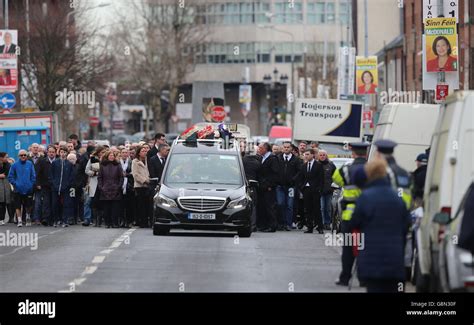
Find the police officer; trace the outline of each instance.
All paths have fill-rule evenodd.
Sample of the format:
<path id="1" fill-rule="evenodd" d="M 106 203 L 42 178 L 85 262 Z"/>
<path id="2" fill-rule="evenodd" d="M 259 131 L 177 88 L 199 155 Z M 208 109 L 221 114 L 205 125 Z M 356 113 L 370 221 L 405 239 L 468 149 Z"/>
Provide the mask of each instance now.
<path id="1" fill-rule="evenodd" d="M 352 214 L 355 208 L 355 203 L 361 192 L 360 188 L 354 184 L 354 173 L 360 168 L 362 168 L 367 161 L 367 149 L 369 145 L 368 143 L 358 142 L 360 143 L 351 143 L 350 146 L 354 160 L 352 163 L 346 164 L 335 171 L 332 177 L 334 183 L 344 188 L 343 197 L 341 204 L 342 212 L 341 232 L 344 234 L 346 233 L 350 233 L 349 222 L 352 218 Z M 336 285 L 347 286 L 351 277 L 352 268 L 354 261 L 352 246 L 344 245 L 342 249 L 342 269 L 339 278 L 336 282 Z"/>
<path id="2" fill-rule="evenodd" d="M 377 140 L 374 144 L 377 148 L 376 156 L 384 158 L 388 164 L 387 174 L 393 189 L 400 195 L 405 203 L 408 210 L 410 211 L 412 206 L 412 200 L 411 189 L 410 191 L 412 180 L 410 174 L 404 169 L 397 164 L 395 159 L 393 156 L 394 149 L 397 145 L 397 143 L 391 140 Z"/>

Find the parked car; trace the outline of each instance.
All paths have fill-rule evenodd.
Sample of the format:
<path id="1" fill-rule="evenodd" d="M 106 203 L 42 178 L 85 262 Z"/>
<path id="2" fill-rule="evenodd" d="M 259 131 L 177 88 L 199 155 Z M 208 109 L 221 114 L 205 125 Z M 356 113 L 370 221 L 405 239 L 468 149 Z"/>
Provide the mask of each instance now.
<path id="1" fill-rule="evenodd" d="M 447 98 L 446 102 L 441 108 L 441 113 L 437 122 L 431 143 L 430 153 L 425 185 L 424 198 L 424 214 L 418 231 L 416 235 L 416 243 L 417 255 L 414 262 L 417 266 L 416 281 L 417 291 L 437 291 L 441 289 L 440 282 L 439 256 L 440 244 L 443 240 L 446 225 L 435 222 L 435 216 L 440 213 L 446 213 L 451 219 L 459 207 L 463 196 L 474 179 L 474 150 L 473 146 L 474 140 L 474 116 L 472 107 L 474 107 L 474 91 L 459 91 Z"/>
<path id="2" fill-rule="evenodd" d="M 466 199 L 471 192 L 474 191 L 474 181 L 463 198 L 460 206 L 457 212 L 452 219 L 446 212 L 438 213 L 433 220 L 446 228 L 443 240 L 440 244 L 439 259 L 438 265 L 439 269 L 439 277 L 440 291 L 447 292 L 456 292 L 463 291 L 474 292 L 474 260 L 473 255 L 470 251 L 460 248 L 457 244 L 461 231 L 462 222 L 466 211 L 464 211 Z"/>
<path id="3" fill-rule="evenodd" d="M 133 136 L 128 134 L 120 133 L 122 134 L 117 134 L 112 137 L 112 145 L 118 146 L 123 145 L 125 145 L 128 141 L 129 143 L 133 142 Z"/>

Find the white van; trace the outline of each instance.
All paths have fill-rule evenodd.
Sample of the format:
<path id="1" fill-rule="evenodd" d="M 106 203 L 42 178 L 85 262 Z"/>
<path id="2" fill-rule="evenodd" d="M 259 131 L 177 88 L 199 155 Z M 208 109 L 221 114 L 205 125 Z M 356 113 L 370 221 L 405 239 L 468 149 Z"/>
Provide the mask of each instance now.
<path id="1" fill-rule="evenodd" d="M 440 111 L 440 106 L 436 105 L 409 103 L 390 103 L 385 105 L 380 115 L 375 131 L 372 143 L 382 139 L 389 139 L 398 143 L 394 151 L 394 157 L 398 165 L 410 172 L 416 170 L 416 165 L 415 161 L 418 154 L 423 153 L 429 147 L 431 140 Z M 372 145 L 369 155 L 369 162 L 374 156 L 376 151 L 376 147 Z"/>
<path id="2" fill-rule="evenodd" d="M 417 256 L 420 273 L 416 280 L 418 291 L 428 290 L 435 291 L 439 290 L 439 270 L 438 266 L 439 244 L 442 240 L 444 235 L 444 226 L 432 221 L 435 215 L 444 212 L 452 218 L 458 210 L 463 196 L 474 179 L 474 91 L 459 91 L 448 97 L 446 103 L 442 106 L 441 113 L 432 139 L 424 193 L 424 215 L 417 233 Z"/>

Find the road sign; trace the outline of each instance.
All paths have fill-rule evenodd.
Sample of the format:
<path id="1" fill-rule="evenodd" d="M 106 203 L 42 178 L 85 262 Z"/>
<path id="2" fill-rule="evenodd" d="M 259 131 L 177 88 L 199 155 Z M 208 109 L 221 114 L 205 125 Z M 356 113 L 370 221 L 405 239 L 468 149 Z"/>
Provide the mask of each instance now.
<path id="1" fill-rule="evenodd" d="M 99 118 L 97 117 L 91 117 L 90 116 L 89 121 L 90 126 L 98 126 L 99 124 Z"/>
<path id="2" fill-rule="evenodd" d="M 449 85 L 445 84 L 438 84 L 436 87 L 436 101 L 439 102 L 444 102 L 449 92 Z"/>
<path id="3" fill-rule="evenodd" d="M 223 106 L 215 106 L 211 108 L 211 116 L 213 120 L 217 122 L 221 122 L 225 120 L 226 116 L 226 114 L 225 110 Z"/>
<path id="4" fill-rule="evenodd" d="M 457 21 L 459 21 L 459 11 L 458 0 L 442 0 L 442 8 L 438 0 L 423 0 L 423 20 L 427 18 L 446 17 L 456 18 Z"/>
<path id="5" fill-rule="evenodd" d="M 0 107 L 4 109 L 10 110 L 15 107 L 16 103 L 16 98 L 13 94 L 9 93 L 5 93 L 5 94 L 0 95 Z"/>

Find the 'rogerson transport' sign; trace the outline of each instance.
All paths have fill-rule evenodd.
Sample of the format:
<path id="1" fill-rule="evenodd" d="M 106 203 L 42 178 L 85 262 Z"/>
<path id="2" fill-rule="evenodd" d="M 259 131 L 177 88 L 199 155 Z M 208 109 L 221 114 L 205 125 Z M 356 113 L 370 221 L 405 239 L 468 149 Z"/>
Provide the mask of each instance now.
<path id="1" fill-rule="evenodd" d="M 363 136 L 362 121 L 362 114 L 363 104 L 358 102 L 335 100 L 313 99 L 297 99 L 295 107 L 294 129 L 294 140 L 302 140 L 339 143 L 361 141 Z"/>

